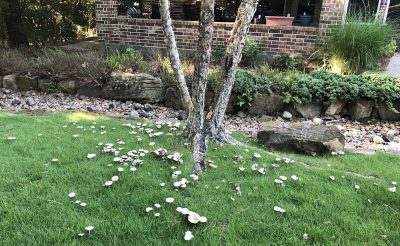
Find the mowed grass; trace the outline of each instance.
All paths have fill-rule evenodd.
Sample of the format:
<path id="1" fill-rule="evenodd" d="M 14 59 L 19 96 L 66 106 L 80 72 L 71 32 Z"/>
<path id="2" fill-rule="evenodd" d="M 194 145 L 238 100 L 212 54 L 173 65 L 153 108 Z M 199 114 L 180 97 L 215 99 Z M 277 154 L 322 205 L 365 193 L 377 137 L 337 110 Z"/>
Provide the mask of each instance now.
<path id="1" fill-rule="evenodd" d="M 161 129 L 151 126 L 156 131 L 165 131 L 163 136 L 151 138 L 137 129 L 137 135 L 130 135 L 131 129 L 123 125 L 132 122 L 76 113 L 41 116 L 15 115 L 0 113 L 0 246 L 13 245 L 400 245 L 400 194 L 387 191 L 393 181 L 400 183 L 400 156 L 380 153 L 371 156 L 351 154 L 340 156 L 308 157 L 278 153 L 272 154 L 254 145 L 253 140 L 240 136 L 251 147 L 222 146 L 211 143 L 209 157 L 218 167 L 201 174 L 199 181 L 190 183 L 186 189 L 176 191 L 172 184 L 175 180 L 171 178 L 171 166 L 176 166 L 188 180 L 192 169 L 190 149 L 179 137 L 166 126 Z M 119 165 L 112 161 L 114 156 L 101 153 L 101 149 L 95 147 L 99 143 L 113 143 L 117 147 L 122 147 L 120 155 L 126 154 L 129 150 L 166 148 L 171 153 L 178 152 L 183 154 L 183 165 L 162 159 L 150 153 L 144 157 L 144 165 L 138 166 L 136 172 L 129 171 L 129 166 Z M 178 206 L 187 208 L 209 218 L 205 224 L 191 226 L 184 217 L 175 211 Z M 266 166 L 268 174 L 262 175 L 250 170 L 253 163 Z M 103 183 L 116 174 L 121 178 L 110 188 L 103 187 Z M 291 158 L 298 162 L 287 164 L 275 160 L 275 155 Z M 289 178 L 283 186 L 273 183 L 281 174 Z M 194 236 L 193 241 L 183 241 L 186 230 L 191 230 Z M 146 214 L 145 208 L 152 206 L 157 202 L 163 206 Z M 283 214 L 273 211 L 275 205 L 287 210 Z M 89 236 L 83 228 L 89 225 L 95 226 Z M 166 197 L 172 197 L 176 200 L 171 205 L 165 202 Z M 348 172 L 377 177 L 373 179 L 357 176 Z M 87 203 L 87 207 L 80 207 L 75 200 Z M 238 185 L 241 189 L 241 196 L 236 195 L 235 189 Z M 85 157 L 90 153 L 97 154 L 92 160 Z M 76 197 L 72 199 L 67 196 L 71 192 L 76 192 Z M 293 181 L 290 175 L 297 175 L 301 180 Z M 279 168 L 273 169 L 271 163 L 281 164 Z M 262 157 L 256 160 L 253 153 L 259 153 Z M 240 165 L 246 168 L 244 173 L 239 172 Z M 116 170 L 122 166 L 126 170 L 121 173 Z M 124 141 L 124 145 L 117 144 L 118 139 Z M 240 155 L 244 158 L 238 161 L 235 155 Z M 136 140 L 138 135 L 143 137 L 143 141 Z M 70 120 L 76 120 L 78 124 L 72 125 Z M 155 217 L 154 212 L 159 212 L 161 217 Z M 79 237 L 79 232 L 85 232 L 85 236 Z M 335 176 L 335 181 L 330 180 L 328 176 Z M 355 189 L 353 185 L 360 185 L 360 190 Z M 6 140 L 15 135 L 16 140 Z M 79 134 L 79 138 L 73 138 L 73 134 Z M 56 157 L 60 162 L 51 162 Z M 165 187 L 159 186 L 162 182 L 166 183 Z M 306 232 L 308 239 L 302 238 Z M 150 147 L 149 142 L 156 142 Z"/>

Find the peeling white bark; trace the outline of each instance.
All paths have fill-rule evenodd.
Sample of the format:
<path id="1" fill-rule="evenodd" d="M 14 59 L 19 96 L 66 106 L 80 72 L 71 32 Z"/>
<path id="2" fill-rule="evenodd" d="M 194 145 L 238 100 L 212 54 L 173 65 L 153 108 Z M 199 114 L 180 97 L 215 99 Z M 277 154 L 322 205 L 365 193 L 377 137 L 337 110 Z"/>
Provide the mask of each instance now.
<path id="1" fill-rule="evenodd" d="M 159 0 L 160 7 L 160 11 L 162 22 L 165 38 L 166 46 L 167 44 L 168 55 L 172 65 L 177 83 L 178 88 L 181 93 L 183 102 L 187 110 L 190 112 L 193 110 L 193 104 L 191 100 L 189 91 L 186 82 L 181 63 L 174 33 L 172 26 L 172 21 L 170 15 L 170 5 L 169 0 Z"/>

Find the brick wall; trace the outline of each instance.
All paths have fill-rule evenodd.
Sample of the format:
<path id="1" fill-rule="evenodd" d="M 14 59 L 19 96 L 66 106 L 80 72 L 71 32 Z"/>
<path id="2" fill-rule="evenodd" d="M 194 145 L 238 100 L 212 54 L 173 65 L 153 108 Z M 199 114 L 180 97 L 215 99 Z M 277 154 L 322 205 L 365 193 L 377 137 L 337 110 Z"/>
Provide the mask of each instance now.
<path id="1" fill-rule="evenodd" d="M 124 16 L 117 16 L 116 4 L 116 0 L 96 0 L 96 15 L 99 40 L 100 44 L 112 44 L 136 47 L 144 47 L 165 48 L 163 31 L 161 25 L 161 21 L 152 19 L 135 19 Z M 256 40 L 261 48 L 264 54 L 287 54 L 299 56 L 306 56 L 310 54 L 315 50 L 317 42 L 318 31 L 318 27 L 302 27 L 298 26 L 276 27 L 269 27 L 265 25 L 258 25 L 252 24 L 249 31 L 249 36 Z M 179 49 L 193 50 L 196 49 L 198 34 L 198 21 L 192 21 L 174 20 L 173 25 Z M 233 23 L 226 23 L 216 22 L 215 27 L 213 45 L 224 45 L 229 36 Z M 334 1 L 332 0 L 323 0 L 326 1 Z"/>
<path id="2" fill-rule="evenodd" d="M 345 0 L 323 0 L 321 4 L 320 18 L 319 25 L 320 32 L 322 36 L 329 35 L 329 30 L 330 32 L 331 28 L 341 23 L 345 9 Z"/>

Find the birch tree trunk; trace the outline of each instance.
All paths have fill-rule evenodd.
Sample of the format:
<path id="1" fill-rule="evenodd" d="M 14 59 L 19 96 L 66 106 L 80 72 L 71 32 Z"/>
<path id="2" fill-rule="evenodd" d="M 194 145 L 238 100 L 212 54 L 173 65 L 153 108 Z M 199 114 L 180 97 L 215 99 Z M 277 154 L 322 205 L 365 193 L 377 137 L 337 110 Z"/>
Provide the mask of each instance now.
<path id="1" fill-rule="evenodd" d="M 159 0 L 160 8 L 160 13 L 162 21 L 163 29 L 165 37 L 165 42 L 167 46 L 168 54 L 174 73 L 177 83 L 178 88 L 181 93 L 182 100 L 186 109 L 188 110 L 189 114 L 193 111 L 193 104 L 191 100 L 190 95 L 185 78 L 183 71 L 182 66 L 180 59 L 175 37 L 174 32 L 172 28 L 172 21 L 170 15 L 170 5 L 169 0 Z"/>
<path id="2" fill-rule="evenodd" d="M 226 133 L 224 125 L 224 117 L 234 83 L 237 67 L 241 60 L 245 38 L 248 32 L 250 24 L 256 10 L 258 0 L 242 0 L 237 13 L 236 20 L 231 32 L 231 35 L 228 41 L 223 65 L 224 73 L 224 82 L 218 85 L 215 98 L 207 115 L 207 121 L 209 125 L 210 137 L 214 140 L 220 142 L 234 144 L 238 142 Z"/>
<path id="3" fill-rule="evenodd" d="M 205 169 L 204 161 L 207 153 L 208 137 L 207 131 L 204 128 L 204 116 L 205 98 L 211 54 L 211 47 L 213 35 L 214 13 L 214 0 L 201 0 L 201 7 L 199 23 L 199 36 L 197 52 L 197 63 L 195 68 L 192 96 L 193 110 L 189 115 L 187 127 L 188 138 L 193 139 L 193 148 L 194 172 L 196 173 L 204 169 Z"/>

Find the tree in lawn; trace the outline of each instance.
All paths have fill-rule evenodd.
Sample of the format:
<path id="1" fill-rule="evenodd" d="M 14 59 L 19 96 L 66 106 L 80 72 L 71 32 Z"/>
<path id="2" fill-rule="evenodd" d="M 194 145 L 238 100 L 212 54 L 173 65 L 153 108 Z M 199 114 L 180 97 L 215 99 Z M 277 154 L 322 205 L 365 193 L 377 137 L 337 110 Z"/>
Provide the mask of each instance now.
<path id="1" fill-rule="evenodd" d="M 212 38 L 213 38 L 214 10 L 214 0 L 201 0 L 201 6 L 199 24 L 199 35 L 197 53 L 197 61 L 195 69 L 191 96 L 188 89 L 181 63 L 170 16 L 170 7 L 169 0 L 160 0 L 160 8 L 161 16 L 168 53 L 174 72 L 178 87 L 181 93 L 184 104 L 189 113 L 188 122 L 185 135 L 193 142 L 193 149 L 194 172 L 199 172 L 205 169 L 205 160 L 207 152 L 207 147 L 209 138 L 222 143 L 236 144 L 237 142 L 230 135 L 226 133 L 224 126 L 224 117 L 230 96 L 235 80 L 236 69 L 241 59 L 244 40 L 248 32 L 249 26 L 254 15 L 257 5 L 257 0 L 242 0 L 237 12 L 236 20 L 231 31 L 231 35 L 227 42 L 223 66 L 224 72 L 224 79 L 217 87 L 216 93 L 208 112 L 204 113 L 205 103 L 205 95 L 207 84 L 207 76 L 210 63 Z"/>

